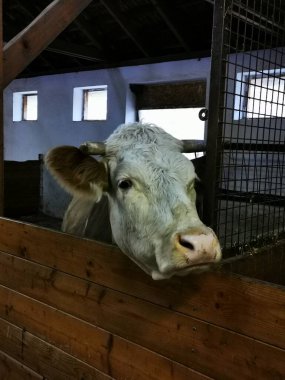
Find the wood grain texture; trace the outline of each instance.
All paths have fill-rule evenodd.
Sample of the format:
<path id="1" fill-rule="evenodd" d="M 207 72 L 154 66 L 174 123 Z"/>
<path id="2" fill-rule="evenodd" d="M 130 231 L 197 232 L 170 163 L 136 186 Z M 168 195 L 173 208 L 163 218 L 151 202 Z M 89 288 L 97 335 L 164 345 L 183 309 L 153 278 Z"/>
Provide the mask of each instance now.
<path id="1" fill-rule="evenodd" d="M 224 266 L 224 268 L 231 272 L 258 279 L 269 282 L 275 284 L 285 286 L 285 246 L 284 241 L 282 245 L 282 243 L 273 244 L 265 248 L 261 248 L 254 253 L 250 255 L 244 257 L 237 261 L 235 261 Z"/>
<path id="2" fill-rule="evenodd" d="M 11 357 L 4 353 L 0 351 L 0 376 L 1 380 L 41 380 L 44 378 L 26 366 Z"/>
<path id="3" fill-rule="evenodd" d="M 123 292 L 159 305 L 234 331 L 279 347 L 285 349 L 285 289 L 250 279 L 221 273 L 212 273 L 189 276 L 185 278 L 176 278 L 166 281 L 156 282 L 146 275 L 115 247 L 102 244 L 93 241 L 42 229 L 37 227 L 7 220 L 0 219 L 0 250 L 25 258 L 82 278 L 94 283 Z"/>
<path id="4" fill-rule="evenodd" d="M 52 42 L 89 4 L 93 0 L 55 0 L 41 12 L 26 28 L 6 44 L 4 48 L 3 87 L 6 87 L 15 77 Z"/>
<path id="5" fill-rule="evenodd" d="M 206 377 L 186 367 L 122 338 L 100 328 L 94 326 L 68 314 L 4 287 L 0 285 L 0 317 L 20 327 L 23 331 L 28 332 L 36 336 L 79 360 L 116 379 L 127 379 L 180 380 L 193 379 L 202 380 Z M 9 342 L 0 343 L 0 345 L 9 346 Z"/>
<path id="6" fill-rule="evenodd" d="M 285 363 L 281 360 L 285 356 L 285 352 L 252 339 L 201 321 L 122 293 L 94 284 L 82 279 L 6 254 L 2 253 L 0 257 L 0 270 L 2 274 L 0 281 L 4 285 L 63 311 L 74 315 L 79 318 L 103 329 L 149 349 L 210 376 L 227 378 L 227 372 L 236 378 L 240 375 L 245 379 L 250 379 L 254 376 L 264 378 L 273 372 L 281 376 L 285 371 Z M 224 362 L 223 366 L 216 366 L 216 356 L 218 351 L 223 358 Z M 257 363 L 257 368 L 247 366 L 248 362 Z"/>
<path id="7" fill-rule="evenodd" d="M 94 368 L 66 353 L 62 350 L 46 342 L 23 328 L 10 323 L 6 320 L 0 318 L 0 349 L 19 362 L 24 363 L 43 378 L 54 380 L 81 379 L 92 380 L 110 380 L 110 378 Z"/>

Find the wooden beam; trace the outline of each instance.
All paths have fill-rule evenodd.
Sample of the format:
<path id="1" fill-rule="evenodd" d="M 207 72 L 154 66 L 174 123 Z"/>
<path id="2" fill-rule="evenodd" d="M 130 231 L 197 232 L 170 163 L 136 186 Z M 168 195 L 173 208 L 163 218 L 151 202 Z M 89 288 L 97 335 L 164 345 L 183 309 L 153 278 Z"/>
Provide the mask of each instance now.
<path id="1" fill-rule="evenodd" d="M 139 37 L 136 35 L 135 31 L 131 30 L 131 28 L 127 19 L 122 13 L 119 8 L 115 3 L 113 0 L 101 0 L 101 2 L 115 20 L 129 37 L 135 44 L 138 48 L 146 57 L 147 57 L 151 56 L 149 54 L 139 41 Z"/>
<path id="2" fill-rule="evenodd" d="M 6 87 L 20 72 L 24 70 L 27 65 L 32 61 L 69 25 L 93 0 L 54 0 L 49 6 L 45 8 L 35 20 L 26 28 L 5 45 L 4 49 L 3 86 Z"/>
<path id="3" fill-rule="evenodd" d="M 33 380 L 41 380 L 44 378 L 38 374 L 37 373 L 21 363 L 22 362 L 18 361 L 5 353 L 1 351 L 0 352 L 0 373 L 3 379 L 12 379 Z M 11 326 L 12 325 L 7 323 L 7 327 L 10 328 Z"/>
<path id="4" fill-rule="evenodd" d="M 60 40 L 57 40 L 51 44 L 46 50 L 52 52 L 72 57 L 96 62 L 99 61 L 105 61 L 105 57 L 101 54 L 95 49 L 91 47 L 78 45 Z"/>
<path id="5" fill-rule="evenodd" d="M 178 30 L 178 26 L 175 26 L 174 22 L 172 21 L 170 16 L 170 12 L 166 9 L 165 2 L 157 0 L 151 0 L 151 2 L 159 14 L 173 34 L 187 53 L 191 52 L 190 51 L 188 44 L 185 39 L 182 35 Z"/>

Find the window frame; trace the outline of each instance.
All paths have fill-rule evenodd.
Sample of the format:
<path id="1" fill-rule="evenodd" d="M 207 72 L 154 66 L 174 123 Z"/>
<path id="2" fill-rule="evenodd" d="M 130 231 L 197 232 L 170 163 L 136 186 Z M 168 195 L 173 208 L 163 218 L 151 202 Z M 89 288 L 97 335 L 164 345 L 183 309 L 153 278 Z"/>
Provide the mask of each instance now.
<path id="1" fill-rule="evenodd" d="M 13 122 L 34 122 L 38 121 L 38 92 L 39 91 L 36 90 L 32 91 L 17 91 L 13 92 L 13 101 L 12 118 Z M 27 113 L 28 97 L 30 96 L 35 96 L 37 97 L 37 101 L 36 118 L 34 119 L 29 119 L 24 115 Z"/>
<path id="2" fill-rule="evenodd" d="M 199 113 L 198 109 L 202 109 L 206 107 L 207 79 L 189 79 L 188 81 L 178 82 L 150 83 L 140 84 L 131 84 L 130 87 L 136 98 L 136 115 L 137 121 L 141 120 L 142 112 L 147 111 L 175 111 L 191 109 L 197 109 L 197 117 Z M 204 141 L 207 133 L 207 124 L 204 120 L 203 131 L 203 138 L 199 137 L 195 138 L 197 140 Z M 189 159 L 193 159 L 201 156 L 204 154 L 202 153 L 196 153 L 184 154 Z M 167 128 L 165 128 L 166 131 L 174 136 L 174 134 Z M 191 139 L 191 137 L 184 137 L 187 139 Z M 176 138 L 179 138 L 176 134 Z"/>
<path id="3" fill-rule="evenodd" d="M 265 86 L 251 83 L 254 80 L 268 80 L 272 79 L 275 80 L 279 80 L 279 88 L 280 86 L 280 79 L 282 79 L 284 84 L 285 79 L 284 75 L 277 76 L 273 75 L 266 75 L 262 74 L 260 75 L 252 76 L 248 77 L 248 83 L 247 85 L 244 109 L 246 119 L 263 119 L 281 117 L 285 117 L 285 95 L 283 95 L 283 103 L 275 102 L 271 100 L 262 99 L 262 97 L 249 97 L 250 91 L 250 87 L 253 86 L 253 94 L 255 91 L 255 87 L 260 88 L 260 90 L 264 89 L 274 92 L 281 93 L 279 89 L 275 90 L 270 88 L 269 85 Z M 275 113 L 276 114 L 267 114 L 266 108 L 268 104 L 274 104 L 278 107 L 279 106 L 284 108 L 284 115 L 279 116 Z M 254 112 L 255 107 L 254 105 L 254 101 L 259 102 L 259 108 L 261 103 L 265 103 L 265 110 L 261 113 Z M 252 101 L 252 110 L 248 110 L 250 101 Z"/>
<path id="4" fill-rule="evenodd" d="M 22 96 L 22 121 L 37 121 L 38 119 L 38 94 L 36 93 L 24 93 Z M 36 118 L 32 119 L 27 117 L 29 111 L 28 108 L 29 103 L 28 100 L 28 99 L 32 97 L 36 97 L 36 107 L 37 105 L 36 114 Z"/>
<path id="5" fill-rule="evenodd" d="M 234 95 L 234 101 L 233 120 L 237 121 L 240 120 L 253 120 L 264 119 L 277 118 L 281 118 L 284 116 L 266 116 L 263 114 L 259 115 L 259 117 L 248 117 L 247 114 L 250 113 L 254 114 L 254 112 L 248 111 L 249 92 L 250 82 L 254 79 L 271 78 L 280 78 L 284 77 L 285 81 L 285 68 L 276 69 L 264 70 L 260 72 L 253 71 L 247 72 L 241 72 L 236 75 L 236 79 Z M 285 95 L 284 97 L 284 108 L 285 106 Z"/>
<path id="6" fill-rule="evenodd" d="M 73 114 L 72 119 L 73 121 L 90 122 L 102 122 L 107 121 L 108 117 L 108 85 L 97 85 L 95 86 L 91 86 L 73 87 Z M 91 119 L 86 117 L 87 110 L 88 108 L 87 104 L 88 100 L 88 94 L 91 92 L 97 92 L 102 91 L 106 92 L 106 99 L 105 110 L 106 112 L 104 118 L 97 118 Z"/>

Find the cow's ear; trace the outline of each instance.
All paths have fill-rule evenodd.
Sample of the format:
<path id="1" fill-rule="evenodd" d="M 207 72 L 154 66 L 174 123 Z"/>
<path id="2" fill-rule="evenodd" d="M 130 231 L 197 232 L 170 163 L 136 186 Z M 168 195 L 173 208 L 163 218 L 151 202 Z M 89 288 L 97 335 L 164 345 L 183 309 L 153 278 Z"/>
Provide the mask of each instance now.
<path id="1" fill-rule="evenodd" d="M 48 169 L 55 178 L 56 178 L 60 185 L 73 195 L 77 195 L 95 198 L 98 200 L 102 197 L 102 192 L 107 190 L 108 186 L 108 176 L 107 169 L 104 163 L 93 158 L 85 154 L 80 150 L 74 147 L 68 146 L 61 146 L 50 150 L 45 157 L 45 163 Z"/>

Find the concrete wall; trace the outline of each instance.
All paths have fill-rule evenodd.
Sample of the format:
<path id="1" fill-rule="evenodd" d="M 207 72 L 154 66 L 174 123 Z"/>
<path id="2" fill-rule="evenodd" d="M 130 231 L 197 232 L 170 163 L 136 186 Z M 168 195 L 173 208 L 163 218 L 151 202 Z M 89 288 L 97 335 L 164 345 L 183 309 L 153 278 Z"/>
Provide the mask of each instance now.
<path id="1" fill-rule="evenodd" d="M 132 83 L 149 83 L 179 81 L 198 79 L 205 79 L 209 82 L 210 66 L 210 57 L 199 60 L 187 60 L 146 65 L 55 75 L 15 80 L 4 91 L 4 133 L 5 149 L 4 154 L 6 160 L 24 161 L 37 159 L 39 154 L 45 154 L 48 149 L 57 145 L 78 145 L 87 140 L 105 140 L 117 126 L 122 123 L 134 121 L 136 115 L 134 97 L 128 85 Z M 72 121 L 73 87 L 92 86 L 93 85 L 108 85 L 108 115 L 106 121 Z M 38 121 L 31 121 L 12 122 L 13 93 L 21 91 L 38 91 Z M 48 175 L 44 172 L 43 181 L 43 211 L 53 216 L 62 217 L 69 199 L 65 195 Z"/>

